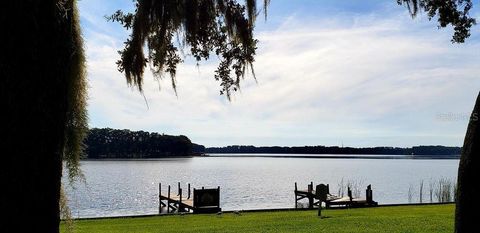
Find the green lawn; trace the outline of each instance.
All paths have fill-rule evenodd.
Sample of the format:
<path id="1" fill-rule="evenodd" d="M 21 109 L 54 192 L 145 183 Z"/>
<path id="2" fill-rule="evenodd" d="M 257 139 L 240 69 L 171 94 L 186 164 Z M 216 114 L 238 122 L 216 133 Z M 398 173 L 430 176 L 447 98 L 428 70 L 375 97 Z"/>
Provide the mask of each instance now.
<path id="1" fill-rule="evenodd" d="M 134 218 L 126 218 L 91 220 L 81 220 L 75 221 L 75 232 L 127 232 L 131 233 L 162 232 L 187 232 L 191 233 L 204 232 L 330 232 L 386 232 L 390 233 L 397 232 L 436 232 L 453 232 L 454 205 L 447 205 L 408 206 L 394 207 L 384 207 L 357 209 L 331 210 L 323 210 L 322 214 L 326 217 L 321 219 L 317 217 L 317 211 L 287 211 L 242 213 L 238 215 L 231 213 L 219 215 L 213 214 L 203 215 L 187 215 L 161 216 Z M 62 223 L 62 232 L 65 232 L 64 224 Z"/>

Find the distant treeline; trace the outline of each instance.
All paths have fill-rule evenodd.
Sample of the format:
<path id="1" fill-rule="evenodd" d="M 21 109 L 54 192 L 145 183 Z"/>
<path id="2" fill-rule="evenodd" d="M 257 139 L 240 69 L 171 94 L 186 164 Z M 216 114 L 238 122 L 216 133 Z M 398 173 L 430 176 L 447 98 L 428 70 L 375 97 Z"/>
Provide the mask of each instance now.
<path id="1" fill-rule="evenodd" d="M 456 156 L 461 154 L 461 147 L 431 146 L 416 146 L 407 148 L 391 147 L 377 147 L 361 148 L 330 146 L 306 146 L 288 147 L 272 146 L 268 147 L 240 146 L 212 147 L 208 148 L 191 142 L 189 138 L 183 135 L 176 136 L 140 131 L 132 131 L 125 129 L 121 130 L 108 128 L 92 128 L 89 132 L 85 142 L 86 146 L 86 158 L 96 159 L 107 158 L 156 158 L 170 156 L 185 156 L 196 155 L 206 153 L 243 153 L 247 154 L 252 153 L 289 154 L 360 154 L 383 155 L 404 155 L 427 156 Z"/>
<path id="2" fill-rule="evenodd" d="M 98 158 L 155 158 L 169 156 L 184 156 L 191 155 L 196 152 L 205 150 L 205 147 L 192 143 L 188 137 L 182 135 L 176 136 L 140 131 L 121 130 L 108 128 L 95 128 L 90 129 L 85 142 L 86 146 L 86 154 L 87 158 L 97 159 Z"/>
<path id="3" fill-rule="evenodd" d="M 431 146 L 416 146 L 407 148 L 391 147 L 380 147 L 358 148 L 349 147 L 327 146 L 309 146 L 287 147 L 274 146 L 266 147 L 244 146 L 235 146 L 219 147 L 214 147 L 206 148 L 205 153 L 264 153 L 287 154 L 361 154 L 384 155 L 413 155 L 418 156 L 427 155 L 431 156 L 440 155 L 446 155 L 453 156 L 460 155 L 461 151 L 461 147 Z"/>

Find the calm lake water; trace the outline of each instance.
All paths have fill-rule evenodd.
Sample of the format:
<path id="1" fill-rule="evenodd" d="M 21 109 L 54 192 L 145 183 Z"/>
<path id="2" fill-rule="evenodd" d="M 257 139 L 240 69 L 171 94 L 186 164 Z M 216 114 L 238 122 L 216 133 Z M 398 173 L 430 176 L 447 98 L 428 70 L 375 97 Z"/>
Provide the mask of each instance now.
<path id="1" fill-rule="evenodd" d="M 364 197 L 364 190 L 368 184 L 372 184 L 374 200 L 381 204 L 409 202 L 409 186 L 413 191 L 413 202 L 418 202 L 419 184 L 424 179 L 424 202 L 429 202 L 429 184 L 442 179 L 456 180 L 458 165 L 458 159 L 445 159 L 441 160 L 429 159 L 422 160 L 404 159 L 338 159 L 334 158 L 324 159 L 297 158 L 227 157 L 195 157 L 189 158 L 160 159 L 135 161 L 82 161 L 81 166 L 86 178 L 86 183 L 76 183 L 75 188 L 67 187 L 67 192 L 73 217 L 88 217 L 154 214 L 158 213 L 158 183 L 162 182 L 164 192 L 167 184 L 171 184 L 173 193 L 177 193 L 177 182 L 181 182 L 184 190 L 189 182 L 194 188 L 221 186 L 221 206 L 223 210 L 232 210 L 274 208 L 294 208 L 294 182 L 298 182 L 299 189 L 305 189 L 309 182 L 330 184 L 330 193 L 337 194 L 341 181 L 345 184 L 349 181 L 361 187 L 361 196 Z"/>

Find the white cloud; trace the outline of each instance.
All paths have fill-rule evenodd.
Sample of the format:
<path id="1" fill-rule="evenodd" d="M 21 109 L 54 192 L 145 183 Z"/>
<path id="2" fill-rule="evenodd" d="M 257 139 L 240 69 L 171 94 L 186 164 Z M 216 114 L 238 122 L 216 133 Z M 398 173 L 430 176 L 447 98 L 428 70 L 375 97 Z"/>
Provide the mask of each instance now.
<path id="1" fill-rule="evenodd" d="M 235 144 L 274 145 L 294 145 L 339 144 L 343 141 L 346 145 L 359 146 L 436 144 L 461 145 L 467 121 L 446 122 L 436 120 L 437 114 L 449 112 L 469 114 L 480 86 L 479 71 L 479 57 L 480 45 L 478 41 L 471 41 L 462 45 L 450 45 L 450 33 L 438 30 L 427 23 L 409 21 L 404 15 L 394 15 L 388 18 L 369 15 L 354 17 L 353 23 L 347 24 L 343 18 L 302 22 L 293 16 L 276 30 L 258 32 L 257 36 L 261 40 L 255 64 L 258 86 L 251 77 L 244 80 L 241 92 L 236 94 L 231 104 L 224 97 L 218 95 L 219 85 L 213 78 L 214 62 L 202 64 L 198 70 L 194 65 L 181 65 L 178 71 L 178 99 L 174 94 L 167 78 L 159 83 L 163 89 L 158 91 L 158 84 L 147 70 L 145 80 L 145 96 L 148 101 L 148 109 L 142 96 L 134 90 L 128 88 L 122 75 L 116 69 L 117 51 L 122 45 L 121 39 L 97 32 L 91 32 L 86 40 L 90 86 L 90 105 L 91 125 L 97 127 L 128 128 L 187 135 L 195 142 L 211 146 Z"/>

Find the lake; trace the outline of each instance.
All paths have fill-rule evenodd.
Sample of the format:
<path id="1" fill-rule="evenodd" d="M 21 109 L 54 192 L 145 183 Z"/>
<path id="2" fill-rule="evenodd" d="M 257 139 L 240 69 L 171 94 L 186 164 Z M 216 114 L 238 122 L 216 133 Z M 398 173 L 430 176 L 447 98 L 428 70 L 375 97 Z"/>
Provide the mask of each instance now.
<path id="1" fill-rule="evenodd" d="M 337 194 L 339 187 L 351 183 L 363 198 L 367 184 L 372 184 L 374 200 L 381 204 L 419 202 L 420 181 L 424 180 L 424 202 L 430 202 L 429 185 L 436 183 L 441 179 L 456 181 L 459 159 L 385 159 L 355 158 L 342 159 L 338 158 L 296 158 L 254 157 L 221 157 L 213 157 L 169 158 L 146 160 L 97 160 L 82 161 L 81 166 L 86 179 L 85 183 L 77 182 L 74 188 L 67 186 L 66 190 L 73 217 L 91 217 L 152 214 L 158 213 L 158 182 L 163 183 L 162 191 L 166 192 L 166 185 L 171 184 L 173 193 L 177 193 L 177 182 L 181 182 L 185 193 L 188 182 L 195 188 L 221 186 L 221 206 L 223 210 L 238 210 L 272 208 L 294 208 L 294 183 L 297 182 L 299 189 L 306 189 L 308 183 L 329 183 L 331 194 Z"/>

